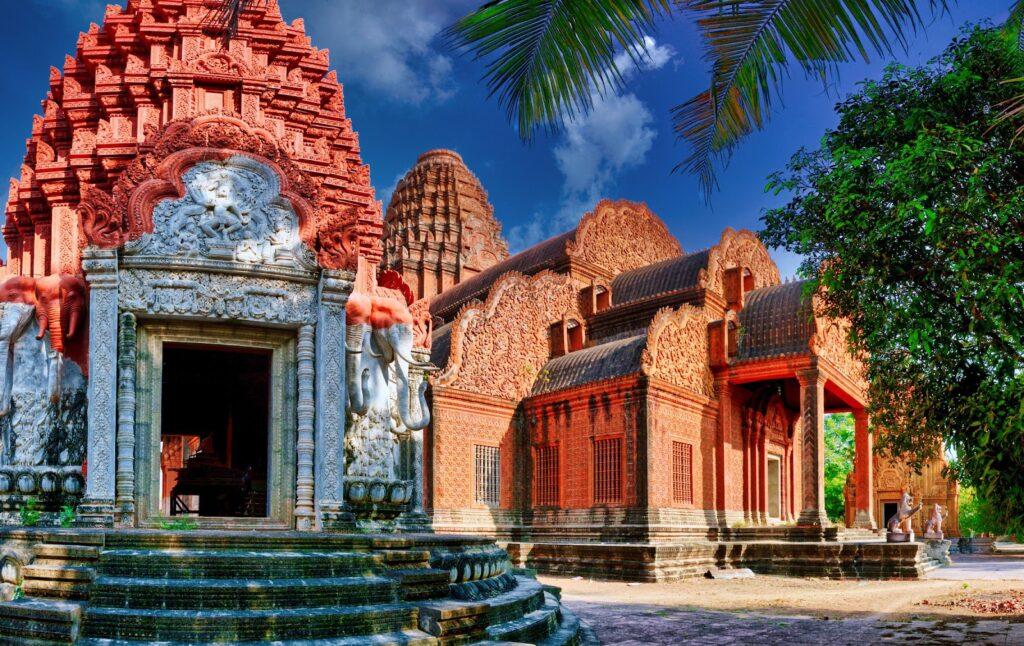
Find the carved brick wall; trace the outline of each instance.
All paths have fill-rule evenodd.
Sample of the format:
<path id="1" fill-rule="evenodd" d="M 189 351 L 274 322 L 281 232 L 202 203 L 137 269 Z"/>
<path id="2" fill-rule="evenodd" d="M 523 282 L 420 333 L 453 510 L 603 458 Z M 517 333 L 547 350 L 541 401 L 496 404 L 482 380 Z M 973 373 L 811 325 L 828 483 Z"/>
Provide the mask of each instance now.
<path id="1" fill-rule="evenodd" d="M 571 390 L 561 396 L 541 396 L 524 402 L 524 413 L 529 429 L 531 451 L 521 457 L 533 466 L 533 448 L 558 444 L 560 464 L 560 509 L 588 509 L 594 507 L 630 507 L 644 504 L 647 459 L 642 452 L 641 434 L 646 432 L 646 407 L 643 392 L 634 378 L 629 377 Z M 597 505 L 594 501 L 594 442 L 602 439 L 622 437 L 622 498 L 619 502 Z"/>
<path id="2" fill-rule="evenodd" d="M 779 270 L 766 249 L 754 233 L 748 230 L 735 230 L 726 227 L 718 244 L 710 249 L 705 279 L 707 289 L 721 295 L 725 295 L 724 280 L 725 273 L 729 268 L 746 267 L 754 278 L 753 289 L 774 285 L 781 281 Z"/>
<path id="3" fill-rule="evenodd" d="M 484 303 L 472 303 L 464 308 L 452 323 L 451 350 L 448 363 L 432 381 L 436 386 L 451 387 L 516 403 L 530 392 L 539 371 L 549 359 L 549 326 L 565 317 L 583 320 L 578 304 L 577 292 L 568 276 L 545 272 L 529 277 L 516 273 L 510 273 L 498 280 Z"/>
<path id="4" fill-rule="evenodd" d="M 714 453 L 717 435 L 716 419 L 713 414 L 706 414 L 700 402 L 687 401 L 687 397 L 678 393 L 662 392 L 654 384 L 647 398 L 649 408 L 647 437 L 648 451 L 647 469 L 649 482 L 649 505 L 654 508 L 667 507 L 707 510 L 714 509 L 715 474 L 714 469 Z M 673 498 L 673 442 L 682 442 L 692 446 L 692 482 L 693 504 L 677 501 Z"/>
<path id="5" fill-rule="evenodd" d="M 708 364 L 708 325 L 710 321 L 703 308 L 685 305 L 675 309 L 665 308 L 658 312 L 648 328 L 648 343 L 641 360 L 644 373 L 708 398 L 714 397 L 711 373 Z"/>
<path id="6" fill-rule="evenodd" d="M 682 250 L 678 242 L 668 231 L 665 225 L 645 204 L 626 200 L 601 200 L 592 211 L 584 215 L 568 248 L 569 257 L 574 261 L 586 263 L 600 268 L 610 277 L 629 270 L 634 269 L 680 255 Z"/>

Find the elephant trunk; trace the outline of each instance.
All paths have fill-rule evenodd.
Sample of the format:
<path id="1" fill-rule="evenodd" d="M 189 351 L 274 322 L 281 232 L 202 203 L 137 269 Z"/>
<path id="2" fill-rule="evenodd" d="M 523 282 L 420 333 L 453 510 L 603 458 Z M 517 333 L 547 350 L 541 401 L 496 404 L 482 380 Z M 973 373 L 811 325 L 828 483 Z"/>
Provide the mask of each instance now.
<path id="1" fill-rule="evenodd" d="M 0 417 L 6 416 L 10 412 L 11 404 L 12 369 L 13 359 L 11 352 L 11 341 L 9 337 L 0 338 Z"/>
<path id="2" fill-rule="evenodd" d="M 50 402 L 56 404 L 60 398 L 62 355 L 57 351 L 51 350 L 48 357 L 47 389 Z"/>
<path id="3" fill-rule="evenodd" d="M 355 324 L 347 327 L 346 334 L 346 379 L 348 390 L 350 408 L 356 413 L 361 415 L 367 412 L 369 405 L 370 371 L 362 366 L 362 356 L 370 332 L 368 324 Z"/>
<path id="4" fill-rule="evenodd" d="M 58 352 L 62 353 L 64 348 L 63 341 L 63 332 L 61 324 L 61 300 L 53 300 L 48 303 L 46 307 L 46 315 L 47 325 L 50 335 L 50 343 L 52 348 Z M 41 328 L 40 335 L 44 332 Z"/>
<path id="5" fill-rule="evenodd" d="M 422 414 L 419 418 L 414 418 L 412 414 L 410 396 L 412 389 L 408 376 L 408 366 L 398 365 L 396 370 L 399 381 L 399 386 L 397 390 L 397 406 L 399 415 L 404 426 L 410 430 L 421 430 L 430 424 L 430 410 L 425 395 L 428 385 L 425 379 L 418 384 L 417 400 L 419 408 Z"/>
<path id="6" fill-rule="evenodd" d="M 69 320 L 66 337 L 69 339 L 73 339 L 78 331 L 81 323 L 84 307 L 84 302 L 78 302 L 72 304 L 69 311 Z"/>

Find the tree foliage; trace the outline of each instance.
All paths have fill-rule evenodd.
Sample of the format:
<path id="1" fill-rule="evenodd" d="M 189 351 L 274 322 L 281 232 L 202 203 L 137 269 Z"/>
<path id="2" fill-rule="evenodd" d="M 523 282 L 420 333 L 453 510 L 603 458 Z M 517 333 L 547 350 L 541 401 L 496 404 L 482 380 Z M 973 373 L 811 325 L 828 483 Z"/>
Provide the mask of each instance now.
<path id="1" fill-rule="evenodd" d="M 965 487 L 960 489 L 958 518 L 960 534 L 964 536 L 970 536 L 984 534 L 1001 535 L 1005 533 L 1005 527 L 997 519 L 996 506 L 978 496 L 976 490 L 970 487 Z"/>
<path id="2" fill-rule="evenodd" d="M 824 136 L 820 150 L 797 152 L 785 171 L 771 177 L 769 189 L 793 191 L 790 203 L 765 214 L 764 242 L 806 255 L 802 270 L 820 286 L 829 314 L 851 319 L 853 347 L 868 354 L 872 424 L 890 432 L 876 435 L 880 451 L 906 456 L 917 469 L 944 444 L 955 454 L 950 469 L 961 484 L 975 487 L 982 499 L 998 500 L 997 521 L 1015 532 L 1024 529 L 1024 163 L 1024 148 L 1013 143 L 1014 125 L 999 120 L 997 107 L 1019 90 L 1002 81 L 1024 76 L 1024 58 L 1017 46 L 1017 34 L 997 29 L 973 28 L 954 41 L 939 58 L 920 68 L 890 67 L 879 81 L 865 83 L 861 91 L 838 105 L 839 125 Z"/>
<path id="3" fill-rule="evenodd" d="M 845 486 L 848 474 L 853 471 L 855 452 L 855 430 L 852 415 L 844 413 L 827 415 L 824 422 L 825 458 L 824 479 L 826 512 L 830 520 L 837 523 L 845 519 Z"/>

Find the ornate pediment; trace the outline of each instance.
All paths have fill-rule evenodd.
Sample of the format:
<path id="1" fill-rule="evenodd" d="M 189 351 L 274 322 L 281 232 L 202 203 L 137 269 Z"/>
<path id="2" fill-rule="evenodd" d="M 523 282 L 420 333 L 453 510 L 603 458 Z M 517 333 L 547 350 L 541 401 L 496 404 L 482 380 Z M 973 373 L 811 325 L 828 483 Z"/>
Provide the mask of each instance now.
<path id="1" fill-rule="evenodd" d="M 272 169 L 248 157 L 237 155 L 224 160 L 201 161 L 184 172 L 181 179 L 185 195 L 178 199 L 164 199 L 155 206 L 152 213 L 153 231 L 128 244 L 126 250 L 127 256 L 160 256 L 183 260 L 232 262 L 248 265 L 264 265 L 315 269 L 315 260 L 300 238 L 298 216 L 289 202 L 280 196 L 280 181 Z"/>

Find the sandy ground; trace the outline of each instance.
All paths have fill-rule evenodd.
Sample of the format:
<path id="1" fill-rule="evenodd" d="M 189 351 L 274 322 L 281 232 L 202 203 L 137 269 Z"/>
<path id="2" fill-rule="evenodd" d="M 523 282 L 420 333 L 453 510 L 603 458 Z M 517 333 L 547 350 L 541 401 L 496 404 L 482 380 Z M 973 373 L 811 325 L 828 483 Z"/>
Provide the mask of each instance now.
<path id="1" fill-rule="evenodd" d="M 767 576 L 733 580 L 692 579 L 657 584 L 632 584 L 540 576 L 541 581 L 562 587 L 562 600 L 582 618 L 602 644 L 620 646 L 695 644 L 720 644 L 864 646 L 875 643 L 932 644 L 978 644 L 998 646 L 1024 646 L 1024 559 L 1011 560 L 986 557 L 968 557 L 952 568 L 942 569 L 940 577 L 917 581 L 840 581 Z"/>

